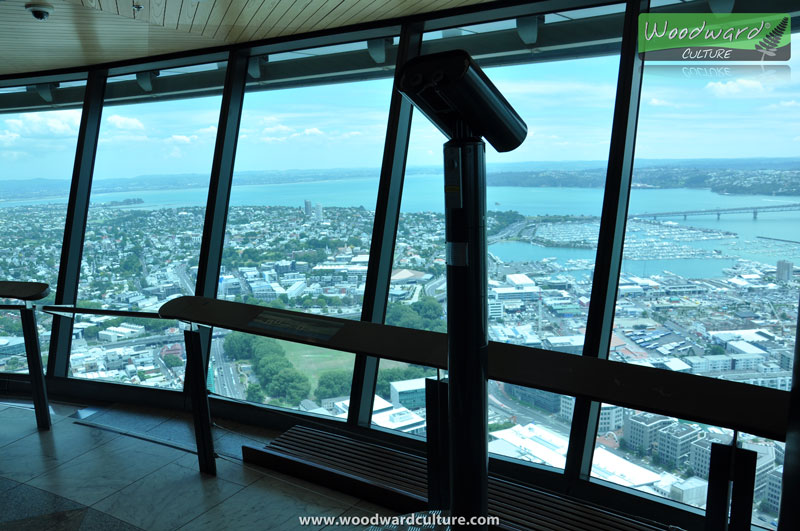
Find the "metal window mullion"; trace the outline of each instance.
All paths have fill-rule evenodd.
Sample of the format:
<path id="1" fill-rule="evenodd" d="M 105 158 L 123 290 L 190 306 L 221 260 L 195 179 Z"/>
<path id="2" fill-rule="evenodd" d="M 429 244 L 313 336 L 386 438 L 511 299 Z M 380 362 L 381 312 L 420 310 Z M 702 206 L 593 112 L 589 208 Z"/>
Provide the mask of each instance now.
<path id="1" fill-rule="evenodd" d="M 403 183 L 413 107 L 393 86 L 392 92 L 371 243 L 361 320 L 377 323 L 383 323 L 386 311 L 396 235 L 401 205 Z M 372 408 L 376 386 L 379 362 L 378 358 L 359 354 L 355 360 L 347 422 L 352 425 L 369 426 L 371 422 Z M 422 24 L 405 24 L 401 33 L 395 72 L 408 60 L 420 54 L 422 36 Z"/>
<path id="2" fill-rule="evenodd" d="M 638 21 L 639 14 L 649 9 L 649 0 L 627 0 L 620 56 L 620 62 L 607 172 L 586 334 L 584 340 L 583 355 L 604 359 L 608 357 L 622 256 L 632 174 L 643 64 L 637 49 Z M 565 474 L 569 480 L 586 479 L 590 476 L 600 404 L 577 396 L 571 425 L 569 444 L 565 466 Z"/>
<path id="3" fill-rule="evenodd" d="M 100 127 L 107 74 L 107 70 L 94 70 L 89 73 L 86 85 L 66 218 L 55 300 L 55 305 L 75 305 L 77 298 L 82 254 L 88 214 L 92 180 Z M 73 319 L 62 316 L 53 316 L 47 372 L 48 376 L 67 377 L 72 336 Z"/>
<path id="4" fill-rule="evenodd" d="M 227 215 L 230 197 L 239 127 L 241 118 L 249 57 L 248 50 L 230 52 L 227 65 L 210 179 L 199 259 L 195 295 L 215 298 L 222 257 Z M 204 367 L 208 368 L 212 329 L 204 326 L 200 331 Z M 191 379 L 194 375 L 188 374 L 186 380 Z M 185 381 L 184 390 L 190 389 Z"/>

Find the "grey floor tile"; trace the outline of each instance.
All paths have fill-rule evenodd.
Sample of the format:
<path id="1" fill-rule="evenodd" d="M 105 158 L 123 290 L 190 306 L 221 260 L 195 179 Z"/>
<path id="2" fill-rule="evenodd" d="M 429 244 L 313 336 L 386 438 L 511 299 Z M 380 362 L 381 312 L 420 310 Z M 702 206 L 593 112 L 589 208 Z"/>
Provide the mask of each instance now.
<path id="1" fill-rule="evenodd" d="M 243 486 L 247 486 L 264 477 L 264 474 L 256 469 L 245 464 L 240 461 L 233 461 L 229 459 L 219 457 L 216 459 L 217 477 Z M 191 469 L 197 471 L 199 467 L 197 455 L 188 452 L 174 463 Z"/>
<path id="2" fill-rule="evenodd" d="M 35 414 L 33 410 L 16 407 L 8 407 L 0 411 L 0 423 L 3 427 L 0 431 L 0 447 L 7 445 L 33 433 L 37 432 Z"/>
<path id="3" fill-rule="evenodd" d="M 324 526 L 301 526 L 298 516 L 339 516 L 349 508 L 347 504 L 335 499 L 320 495 L 310 490 L 270 477 L 265 477 L 242 490 L 223 502 L 182 527 L 180 531 L 215 531 L 221 529 L 229 531 L 261 529 L 280 530 L 303 529 L 320 529 Z"/>
<path id="4" fill-rule="evenodd" d="M 83 520 L 78 531 L 139 531 L 141 528 L 129 524 L 99 511 L 89 508 L 87 510 Z"/>
<path id="5" fill-rule="evenodd" d="M 262 469 L 267 476 L 313 492 L 318 496 L 322 496 L 333 499 L 349 507 L 354 505 L 361 500 L 358 498 L 339 491 L 322 486 L 316 483 L 304 480 L 297 477 L 266 469 Z"/>
<path id="6" fill-rule="evenodd" d="M 87 512 L 87 508 L 82 508 L 56 512 L 9 522 L 3 522 L 3 531 L 78 531 Z"/>
<path id="7" fill-rule="evenodd" d="M 182 451 L 130 437 L 122 436 L 97 447 L 32 479 L 28 484 L 68 498 L 86 505 L 91 505 L 115 493 L 156 470 L 184 455 Z"/>
<path id="8" fill-rule="evenodd" d="M 5 491 L 18 486 L 20 483 L 16 481 L 9 479 L 0 477 L 0 494 Z"/>
<path id="9" fill-rule="evenodd" d="M 372 514 L 378 514 L 384 516 L 395 516 L 401 514 L 396 511 L 387 508 L 367 501 L 361 500 L 354 505 L 353 507 Z"/>
<path id="10" fill-rule="evenodd" d="M 150 530 L 157 531 L 174 529 L 185 524 L 234 494 L 244 487 L 219 478 L 202 474 L 195 470 L 171 463 L 150 474 L 94 505 L 93 508 L 108 514 L 126 522 Z"/>
<path id="11" fill-rule="evenodd" d="M 181 417 L 168 419 L 142 433 L 146 436 L 152 436 L 159 439 L 172 442 L 184 447 L 194 449 L 196 446 L 196 441 L 193 424 L 191 418 L 183 418 Z"/>
<path id="12" fill-rule="evenodd" d="M 0 528 L 7 529 L 5 522 L 12 522 L 24 519 L 65 511 L 84 508 L 84 506 L 75 502 L 48 492 L 24 484 L 0 493 Z"/>
<path id="13" fill-rule="evenodd" d="M 0 476 L 25 482 L 55 467 L 119 436 L 118 434 L 65 421 L 54 425 L 51 430 L 44 432 L 35 432 L 3 447 L 0 453 Z"/>
<path id="14" fill-rule="evenodd" d="M 99 412 L 85 419 L 90 422 L 111 427 L 123 431 L 135 433 L 144 433 L 150 429 L 162 423 L 172 416 L 163 410 L 152 408 L 139 407 L 118 405 Z"/>

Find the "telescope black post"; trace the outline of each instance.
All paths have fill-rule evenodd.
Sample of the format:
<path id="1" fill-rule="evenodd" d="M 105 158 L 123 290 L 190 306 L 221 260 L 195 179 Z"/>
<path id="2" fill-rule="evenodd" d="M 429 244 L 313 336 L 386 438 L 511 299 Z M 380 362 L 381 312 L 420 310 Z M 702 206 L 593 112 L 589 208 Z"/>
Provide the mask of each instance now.
<path id="1" fill-rule="evenodd" d="M 460 136 L 444 144 L 445 206 L 447 270 L 447 327 L 448 331 L 450 494 L 452 516 L 488 516 L 487 369 L 488 335 L 487 331 L 486 202 L 485 167 L 485 143 L 479 138 L 474 137 L 462 126 Z M 467 527 L 452 525 L 453 530 Z M 476 529 L 487 529 L 485 525 Z"/>

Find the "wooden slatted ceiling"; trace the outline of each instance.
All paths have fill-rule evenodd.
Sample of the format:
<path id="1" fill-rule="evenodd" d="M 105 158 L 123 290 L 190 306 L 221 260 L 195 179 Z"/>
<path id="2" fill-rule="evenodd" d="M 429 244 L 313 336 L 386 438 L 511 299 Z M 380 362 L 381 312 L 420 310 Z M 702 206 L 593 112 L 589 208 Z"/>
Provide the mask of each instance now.
<path id="1" fill-rule="evenodd" d="M 350 25 L 487 2 L 492 0 L 146 0 L 43 0 L 55 5 L 55 11 L 46 22 L 36 21 L 24 8 L 26 0 L 0 0 L 0 75 L 38 71 L 138 58 L 153 55 L 332 29 Z M 139 11 L 133 9 L 134 3 L 142 7 Z"/>

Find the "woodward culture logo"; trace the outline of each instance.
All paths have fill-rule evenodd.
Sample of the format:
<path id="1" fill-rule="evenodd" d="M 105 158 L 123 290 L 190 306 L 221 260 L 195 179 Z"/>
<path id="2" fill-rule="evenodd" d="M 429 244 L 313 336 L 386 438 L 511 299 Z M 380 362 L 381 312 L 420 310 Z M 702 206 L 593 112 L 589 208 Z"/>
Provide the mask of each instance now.
<path id="1" fill-rule="evenodd" d="M 788 61 L 790 57 L 790 17 L 786 14 L 640 14 L 638 32 L 639 52 L 643 59 L 651 61 Z"/>

